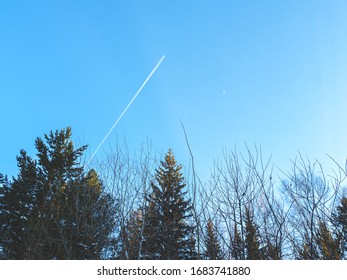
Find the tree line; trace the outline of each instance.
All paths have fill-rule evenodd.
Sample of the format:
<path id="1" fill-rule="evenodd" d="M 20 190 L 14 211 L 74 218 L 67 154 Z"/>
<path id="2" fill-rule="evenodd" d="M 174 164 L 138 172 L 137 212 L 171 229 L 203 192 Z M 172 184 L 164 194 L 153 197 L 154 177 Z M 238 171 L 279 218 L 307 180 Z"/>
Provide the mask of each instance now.
<path id="1" fill-rule="evenodd" d="M 225 152 L 223 159 L 215 163 L 208 182 L 201 182 L 195 171 L 193 153 L 188 169 L 177 162 L 171 148 L 160 159 L 151 149 L 151 145 L 145 145 L 132 157 L 127 150 L 116 145 L 110 150 L 102 161 L 94 164 L 92 169 L 84 165 L 83 156 L 87 147 L 75 147 L 71 137 L 71 127 L 62 130 L 52 131 L 35 141 L 36 155 L 34 159 L 22 149 L 17 157 L 18 174 L 10 179 L 0 172 L 0 259 L 127 259 L 139 260 L 148 259 L 177 260 L 206 259 L 210 260 L 227 259 L 243 260 L 318 259 L 347 259 L 347 197 L 343 184 L 346 177 L 346 170 L 339 166 L 333 176 L 327 176 L 318 162 L 311 163 L 300 155 L 293 163 L 292 171 L 280 175 L 276 181 L 270 160 L 264 160 L 260 149 L 248 150 L 244 156 L 235 151 Z"/>

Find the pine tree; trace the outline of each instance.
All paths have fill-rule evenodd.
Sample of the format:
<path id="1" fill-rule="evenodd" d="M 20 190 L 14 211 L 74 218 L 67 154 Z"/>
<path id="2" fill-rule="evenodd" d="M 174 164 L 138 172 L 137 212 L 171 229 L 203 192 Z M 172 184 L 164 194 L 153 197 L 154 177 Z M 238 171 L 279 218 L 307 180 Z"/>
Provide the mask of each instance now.
<path id="1" fill-rule="evenodd" d="M 307 235 L 306 235 L 298 248 L 296 248 L 295 252 L 297 256 L 296 257 L 297 259 L 302 260 L 315 260 L 320 259 L 319 254 L 319 250 L 317 244 Z"/>
<path id="2" fill-rule="evenodd" d="M 6 236 L 6 216 L 7 209 L 4 207 L 6 207 L 6 203 L 5 199 L 7 195 L 9 188 L 8 186 L 9 184 L 7 177 L 0 173 L 0 260 L 5 258 L 4 246 L 6 246 L 8 236 Z"/>
<path id="3" fill-rule="evenodd" d="M 319 228 L 316 234 L 316 242 L 319 252 L 320 257 L 318 258 L 325 260 L 337 260 L 341 259 L 341 249 L 340 242 L 339 238 L 334 238 L 333 234 L 332 233 L 328 228 L 327 223 L 323 221 L 319 223 Z"/>
<path id="4" fill-rule="evenodd" d="M 266 245 L 267 246 L 263 247 L 262 254 L 263 259 L 272 260 L 280 260 L 281 258 L 281 247 L 276 244 L 269 239 L 266 239 Z"/>
<path id="5" fill-rule="evenodd" d="M 21 150 L 20 154 L 17 158 L 17 162 L 19 169 L 19 175 L 11 181 L 7 181 L 3 189 L 3 194 L 1 206 L 1 225 L 2 249 L 6 259 L 28 259 L 35 246 L 38 252 L 38 248 L 37 238 L 39 238 L 38 233 L 36 238 L 33 232 L 38 230 L 33 224 L 31 217 L 37 215 L 35 207 L 41 185 L 38 179 L 36 162 L 29 157 L 25 151 Z"/>
<path id="6" fill-rule="evenodd" d="M 209 218 L 207 222 L 205 235 L 206 235 L 204 242 L 205 245 L 204 258 L 210 260 L 218 260 L 222 259 L 222 253 L 220 244 L 215 227 L 211 219 Z"/>
<path id="7" fill-rule="evenodd" d="M 112 245 L 112 240 L 110 237 L 114 228 L 114 218 L 113 198 L 103 190 L 102 184 L 96 172 L 92 169 L 87 174 L 82 177 L 81 181 L 66 186 L 57 197 L 56 201 L 61 206 L 59 207 L 52 203 L 52 212 L 55 213 L 54 225 L 51 226 L 61 233 L 54 243 L 59 252 L 58 259 L 97 259 L 104 258 L 103 254 L 105 249 Z"/>
<path id="8" fill-rule="evenodd" d="M 240 260 L 244 259 L 244 252 L 243 248 L 244 246 L 244 242 L 243 242 L 238 228 L 235 222 L 234 227 L 234 229 L 232 238 L 231 243 L 231 259 Z"/>
<path id="9" fill-rule="evenodd" d="M 188 238 L 187 236 L 188 241 L 186 253 L 184 257 L 182 258 L 192 260 L 197 260 L 201 259 L 201 257 L 196 249 L 197 244 L 196 246 L 197 241 L 196 240 L 196 236 L 195 232 L 196 228 L 188 232 Z"/>
<path id="10" fill-rule="evenodd" d="M 246 230 L 245 239 L 245 247 L 247 254 L 247 259 L 250 260 L 258 260 L 262 259 L 260 248 L 259 236 L 258 231 L 257 225 L 255 224 L 253 216 L 250 211 L 248 207 L 246 207 L 245 210 L 245 232 Z"/>
<path id="11" fill-rule="evenodd" d="M 155 193 L 160 191 L 152 184 L 153 192 L 150 198 L 148 198 L 149 202 L 146 208 L 145 213 L 145 224 L 143 234 L 143 239 L 141 255 L 142 259 L 152 260 L 156 260 L 161 258 L 160 252 L 161 248 L 161 239 L 162 223 L 161 219 L 160 206 L 158 202 L 158 198 L 159 192 L 156 196 Z"/>
<path id="12" fill-rule="evenodd" d="M 337 206 L 336 213 L 333 213 L 332 218 L 332 222 L 336 229 L 336 234 L 341 241 L 341 257 L 345 259 L 347 259 L 347 197 L 342 197 L 340 203 L 341 204 Z"/>
<path id="13" fill-rule="evenodd" d="M 126 222 L 126 223 L 120 230 L 119 236 L 118 238 L 119 246 L 117 254 L 117 259 L 138 260 L 140 255 L 140 251 L 142 228 L 142 212 L 140 209 L 131 213 L 130 213 L 129 217 Z"/>
<path id="14" fill-rule="evenodd" d="M 166 260 L 183 259 L 188 259 L 195 258 L 195 242 L 192 241 L 194 227 L 189 225 L 189 219 L 192 215 L 190 201 L 185 198 L 186 193 L 185 188 L 184 178 L 181 172 L 182 166 L 177 164 L 171 149 L 166 153 L 165 160 L 161 162 L 161 166 L 156 171 L 155 182 L 151 183 L 152 192 L 148 199 L 148 204 L 146 208 L 146 213 L 143 248 L 143 257 L 149 259 L 162 259 Z"/>
<path id="15" fill-rule="evenodd" d="M 160 259 L 161 257 L 160 253 L 161 247 L 161 237 L 162 223 L 161 219 L 160 206 L 158 202 L 159 189 L 152 184 L 153 192 L 149 198 L 148 197 L 149 203 L 145 210 L 145 215 L 143 237 L 141 254 L 141 258 L 146 259 Z"/>
<path id="16" fill-rule="evenodd" d="M 23 149 L 17 159 L 19 170 L 18 176 L 8 183 L 1 208 L 1 221 L 5 221 L 1 231 L 1 236 L 6 236 L 2 246 L 6 259 L 95 259 L 102 258 L 105 251 L 110 245 L 114 219 L 113 213 L 114 205 L 113 199 L 105 192 L 96 172 L 92 170 L 85 174 L 78 161 L 87 146 L 75 149 L 71 138 L 71 129 L 67 128 L 45 136 L 45 141 L 38 137 L 35 143 L 37 151 L 37 160 L 32 159 Z"/>

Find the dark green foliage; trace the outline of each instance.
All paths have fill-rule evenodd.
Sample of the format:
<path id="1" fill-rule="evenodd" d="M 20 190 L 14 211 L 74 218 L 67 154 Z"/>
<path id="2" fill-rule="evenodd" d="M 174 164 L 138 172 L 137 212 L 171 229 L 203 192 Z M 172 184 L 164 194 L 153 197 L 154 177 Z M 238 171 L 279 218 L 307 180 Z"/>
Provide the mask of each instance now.
<path id="1" fill-rule="evenodd" d="M 261 253 L 260 250 L 259 238 L 258 229 L 256 223 L 254 222 L 254 218 L 248 207 L 246 207 L 245 210 L 245 232 L 246 230 L 245 239 L 245 247 L 247 255 L 246 259 L 251 260 L 258 260 L 262 259 Z"/>
<path id="2" fill-rule="evenodd" d="M 161 247 L 161 239 L 162 221 L 160 220 L 161 216 L 160 210 L 160 206 L 157 202 L 157 196 L 153 193 L 149 199 L 150 201 L 148 205 L 145 210 L 145 221 L 144 227 L 142 249 L 140 253 L 143 259 L 160 259 L 161 257 L 160 253 Z"/>
<path id="3" fill-rule="evenodd" d="M 323 221 L 319 223 L 319 227 L 316 234 L 316 243 L 318 248 L 319 258 L 319 259 L 328 260 L 337 260 L 341 259 L 341 241 L 339 237 L 336 238 L 328 227 L 327 222 Z"/>
<path id="4" fill-rule="evenodd" d="M 240 260 L 244 259 L 244 249 L 243 251 L 244 246 L 244 242 L 242 242 L 242 239 L 240 233 L 236 224 L 234 224 L 234 229 L 233 236 L 231 242 L 231 259 Z"/>
<path id="5" fill-rule="evenodd" d="M 312 259 L 333 260 L 338 260 L 344 258 L 345 246 L 346 231 L 347 227 L 346 220 L 347 214 L 347 202 L 346 198 L 341 198 L 341 204 L 337 207 L 336 212 L 332 214 L 331 224 L 329 223 L 329 219 L 325 220 L 320 220 L 314 230 L 313 242 L 306 235 L 302 246 L 297 250 L 298 254 L 297 258 L 299 259 L 314 260 Z"/>
<path id="6" fill-rule="evenodd" d="M 183 176 L 181 172 L 182 166 L 177 164 L 171 150 L 165 155 L 165 160 L 161 162 L 161 166 L 156 171 L 156 182 L 152 182 L 152 192 L 148 199 L 148 204 L 145 212 L 146 214 L 142 256 L 146 259 L 162 259 L 166 260 L 185 259 L 189 259 L 196 258 L 195 247 L 195 241 L 193 235 L 194 228 L 189 225 L 189 219 L 192 215 L 190 201 L 185 199 L 186 191 L 184 191 L 185 185 Z"/>
<path id="7" fill-rule="evenodd" d="M 271 240 L 267 239 L 266 241 L 266 245 L 262 248 L 261 253 L 262 251 L 262 258 L 266 260 L 280 260 L 282 252 L 281 251 L 282 247 L 277 244 L 273 243 Z"/>
<path id="8" fill-rule="evenodd" d="M 125 226 L 121 228 L 121 231 L 119 237 L 119 246 L 117 254 L 119 259 L 135 260 L 139 259 L 142 231 L 142 211 L 138 210 L 131 213 L 127 221 Z"/>
<path id="9" fill-rule="evenodd" d="M 347 197 L 342 197 L 340 203 L 337 207 L 336 212 L 337 213 L 333 213 L 332 218 L 333 225 L 334 225 L 336 229 L 336 233 L 337 237 L 341 240 L 341 257 L 345 259 L 347 259 Z"/>
<path id="10" fill-rule="evenodd" d="M 296 259 L 303 260 L 315 260 L 319 258 L 318 256 L 318 252 L 316 246 L 312 246 L 310 240 L 309 242 L 306 238 L 306 241 L 302 244 L 299 245 L 301 246 L 297 249 L 297 253 Z"/>
<path id="11" fill-rule="evenodd" d="M 229 166 L 230 178 L 224 174 L 225 170 L 220 168 L 221 176 L 212 185 L 211 193 L 202 188 L 192 191 L 197 214 L 193 219 L 191 203 L 187 196 L 186 183 L 182 173 L 182 166 L 178 165 L 170 149 L 157 169 L 148 194 L 147 179 L 153 174 L 146 168 L 134 168 L 120 160 L 122 169 L 126 169 L 127 176 L 117 178 L 113 194 L 108 193 L 96 170 L 85 171 L 80 162 L 86 147 L 75 148 L 71 139 L 71 129 L 67 128 L 44 136 L 34 141 L 37 152 L 32 158 L 22 149 L 17 157 L 18 175 L 10 179 L 0 173 L 0 259 L 135 259 L 169 260 L 196 259 L 218 260 L 224 258 L 242 260 L 312 259 L 347 259 L 347 197 L 342 197 L 334 212 L 330 212 L 340 192 L 341 182 L 336 181 L 333 189 L 322 176 L 316 176 L 310 165 L 296 165 L 292 173 L 288 173 L 289 180 L 282 181 L 287 207 L 275 198 L 272 180 L 266 188 L 266 175 L 254 171 L 253 160 L 249 164 L 250 168 L 245 175 L 238 164 Z M 201 220 L 212 215 L 219 221 L 218 231 L 210 218 L 205 226 L 205 233 L 191 224 L 200 224 Z M 110 166 L 114 175 L 122 170 Z M 129 180 L 129 175 L 138 176 L 139 180 Z M 110 181 L 105 174 L 105 183 Z M 118 194 L 118 186 L 123 189 Z M 198 246 L 200 255 L 195 251 Z M 140 174 L 145 169 L 147 174 Z"/>
<path id="12" fill-rule="evenodd" d="M 7 241 L 7 234 L 5 233 L 6 221 L 6 214 L 8 210 L 6 208 L 5 198 L 7 195 L 9 188 L 9 183 L 7 177 L 3 176 L 4 175 L 0 173 L 0 260 L 5 258 L 5 254 L 3 246 Z"/>
<path id="13" fill-rule="evenodd" d="M 1 215 L 2 227 L 1 229 L 2 243 L 3 250 L 6 258 L 15 259 L 26 259 L 29 254 L 31 253 L 27 251 L 32 249 L 29 245 L 34 245 L 34 231 L 36 231 L 36 225 L 33 225 L 31 217 L 38 215 L 38 209 L 35 207 L 39 198 L 42 185 L 38 177 L 36 162 L 34 161 L 22 150 L 17 158 L 19 173 L 17 177 L 13 179 L 13 182 L 8 182 L 4 188 L 3 202 L 1 205 Z M 27 230 L 32 227 L 31 231 Z"/>
<path id="14" fill-rule="evenodd" d="M 3 188 L 1 208 L 1 234 L 2 240 L 1 244 L 6 259 L 97 259 L 102 258 L 105 251 L 110 245 L 110 238 L 113 228 L 114 219 L 113 206 L 113 199 L 105 192 L 96 172 L 92 170 L 85 175 L 78 161 L 86 147 L 75 149 L 71 140 L 71 129 L 67 128 L 45 136 L 45 142 L 39 137 L 35 143 L 38 160 L 34 160 L 22 150 L 17 158 L 19 173 L 17 177 Z"/>
<path id="15" fill-rule="evenodd" d="M 211 219 L 209 218 L 206 225 L 205 235 L 204 244 L 205 245 L 204 258 L 210 260 L 218 260 L 222 259 L 222 252 L 219 240 L 217 234 L 217 232 Z"/>

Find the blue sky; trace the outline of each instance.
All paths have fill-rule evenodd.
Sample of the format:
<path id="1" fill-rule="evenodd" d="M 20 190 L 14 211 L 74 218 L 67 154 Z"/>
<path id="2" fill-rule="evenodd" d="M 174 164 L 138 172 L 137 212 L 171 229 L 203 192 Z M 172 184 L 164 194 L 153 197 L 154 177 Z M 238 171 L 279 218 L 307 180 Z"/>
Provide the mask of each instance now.
<path id="1" fill-rule="evenodd" d="M 221 157 L 223 149 L 244 148 L 244 143 L 261 146 L 265 157 L 272 155 L 274 165 L 285 170 L 290 169 L 290 161 L 300 152 L 312 160 L 317 159 L 329 167 L 328 153 L 344 166 L 347 152 L 347 1 L 127 1 L 0 1 L 0 121 L 1 127 L 0 172 L 13 175 L 17 172 L 15 157 L 21 148 L 34 155 L 34 139 L 52 130 L 72 126 L 74 140 L 78 143 L 89 144 L 88 154 L 92 154 L 109 129 L 163 54 L 166 59 L 135 101 L 109 138 L 110 145 L 118 138 L 125 139 L 131 149 L 135 149 L 148 139 L 152 141 L 154 149 L 164 152 L 171 146 L 179 162 L 188 163 L 189 157 L 180 122 L 184 123 L 200 174 L 204 179 L 216 158 Z M 102 151 L 97 156 L 102 157 Z"/>

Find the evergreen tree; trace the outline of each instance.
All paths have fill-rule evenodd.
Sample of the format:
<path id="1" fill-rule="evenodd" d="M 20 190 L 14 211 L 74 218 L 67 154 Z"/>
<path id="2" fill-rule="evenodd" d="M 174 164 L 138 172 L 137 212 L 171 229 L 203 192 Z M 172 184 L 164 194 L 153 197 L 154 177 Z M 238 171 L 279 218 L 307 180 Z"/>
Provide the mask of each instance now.
<path id="1" fill-rule="evenodd" d="M 234 230 L 231 242 L 231 259 L 240 260 L 244 259 L 244 253 L 243 247 L 244 249 L 244 243 L 242 240 L 240 233 L 236 224 L 235 222 L 234 226 Z"/>
<path id="2" fill-rule="evenodd" d="M 309 242 L 306 242 L 302 244 L 302 248 L 298 248 L 297 251 L 297 255 L 299 256 L 295 257 L 300 260 L 311 260 L 316 258 L 317 254 L 312 254 L 312 250 L 311 252 L 310 247 L 308 243 Z"/>
<path id="3" fill-rule="evenodd" d="M 222 259 L 222 253 L 220 243 L 213 223 L 211 219 L 209 218 L 207 222 L 206 229 L 206 236 L 204 242 L 205 245 L 204 258 L 210 260 L 218 260 Z"/>
<path id="4" fill-rule="evenodd" d="M 201 259 L 201 257 L 198 253 L 196 249 L 196 237 L 195 232 L 196 228 L 188 232 L 188 241 L 186 255 L 185 253 L 184 259 L 196 260 Z"/>
<path id="5" fill-rule="evenodd" d="M 120 236 L 118 237 L 119 241 L 119 248 L 117 254 L 117 258 L 120 259 L 135 260 L 139 259 L 140 251 L 142 228 L 142 210 L 138 210 L 131 213 L 127 221 L 125 226 L 121 228 L 120 232 Z"/>
<path id="6" fill-rule="evenodd" d="M 342 197 L 341 202 L 340 200 L 340 205 L 337 206 L 336 213 L 333 213 L 332 218 L 332 222 L 336 229 L 336 234 L 341 241 L 341 252 L 342 258 L 347 259 L 347 197 Z"/>
<path id="7" fill-rule="evenodd" d="M 268 260 L 280 260 L 281 258 L 281 247 L 276 244 L 269 239 L 266 239 L 266 244 L 262 249 L 262 258 Z"/>
<path id="8" fill-rule="evenodd" d="M 19 169 L 19 175 L 10 182 L 9 180 L 3 188 L 3 194 L 0 213 L 1 215 L 1 242 L 3 253 L 7 259 L 27 259 L 34 250 L 39 251 L 37 239 L 39 238 L 39 234 L 34 235 L 34 231 L 38 231 L 38 225 L 35 226 L 32 222 L 31 217 L 37 215 L 36 202 L 39 196 L 39 190 L 41 186 L 38 176 L 36 162 L 31 159 L 26 153 L 25 151 L 21 150 L 20 154 L 17 158 L 17 162 Z"/>
<path id="9" fill-rule="evenodd" d="M 146 213 L 143 248 L 143 258 L 150 259 L 162 259 L 166 260 L 183 259 L 190 259 L 196 257 L 193 239 L 193 233 L 194 227 L 189 225 L 189 219 L 192 215 L 190 201 L 185 198 L 186 192 L 184 189 L 186 185 L 183 176 L 181 172 L 182 166 L 177 164 L 171 149 L 166 154 L 164 161 L 161 161 L 161 165 L 156 171 L 155 182 L 151 183 L 152 192 L 148 199 L 148 204 L 146 208 Z"/>
<path id="10" fill-rule="evenodd" d="M 160 206 L 158 202 L 158 195 L 160 195 L 159 189 L 153 184 L 152 185 L 153 191 L 150 198 L 148 198 L 149 202 L 148 206 L 146 207 L 145 214 L 145 221 L 143 236 L 142 249 L 140 253 L 141 254 L 141 258 L 146 259 L 161 259 L 160 251 L 161 243 L 161 233 L 162 223 L 161 219 Z"/>
<path id="11" fill-rule="evenodd" d="M 105 192 L 96 172 L 92 170 L 85 174 L 78 161 L 87 146 L 75 149 L 71 139 L 71 129 L 67 128 L 45 136 L 45 141 L 38 137 L 35 143 L 38 160 L 31 159 L 23 149 L 17 159 L 19 172 L 17 177 L 5 188 L 0 210 L 2 225 L 0 237 L 4 237 L 1 245 L 7 259 L 95 259 L 102 258 L 105 251 L 110 245 L 114 219 L 113 213 L 114 205 L 113 199 Z"/>
<path id="12" fill-rule="evenodd" d="M 65 188 L 60 194 L 56 196 L 56 201 L 60 206 L 52 204 L 52 211 L 55 215 L 54 224 L 51 226 L 60 234 L 54 243 L 58 254 L 56 258 L 61 259 L 95 259 L 106 258 L 105 251 L 107 248 L 112 247 L 112 241 L 111 236 L 113 232 L 115 220 L 113 202 L 112 197 L 103 190 L 102 184 L 97 174 L 94 170 L 90 170 L 85 176 L 83 176 L 80 182 L 75 182 Z"/>
<path id="13" fill-rule="evenodd" d="M 296 257 L 296 258 L 300 260 L 315 260 L 319 259 L 319 254 L 318 250 L 319 250 L 317 245 L 316 242 L 312 241 L 312 237 L 311 239 L 308 235 L 306 235 L 303 240 L 301 244 L 299 242 L 299 247 L 298 245 L 295 251 Z"/>
<path id="14" fill-rule="evenodd" d="M 319 228 L 316 235 L 316 242 L 319 252 L 319 258 L 325 260 L 337 260 L 341 259 L 341 249 L 340 242 L 339 238 L 335 238 L 330 230 L 329 230 L 327 225 L 325 221 L 321 221 L 319 225 Z"/>
<path id="15" fill-rule="evenodd" d="M 247 259 L 250 260 L 258 260 L 262 259 L 260 248 L 259 236 L 258 231 L 257 225 L 255 224 L 253 216 L 250 211 L 248 207 L 246 207 L 245 210 L 245 232 L 246 230 L 245 237 L 245 247 L 247 255 Z"/>
<path id="16" fill-rule="evenodd" d="M 6 222 L 5 217 L 7 216 L 6 213 L 7 210 L 5 208 L 6 205 L 5 200 L 6 195 L 8 191 L 8 187 L 9 183 L 7 177 L 0 173 L 0 260 L 5 258 L 4 245 L 8 242 L 5 229 L 6 225 Z"/>

